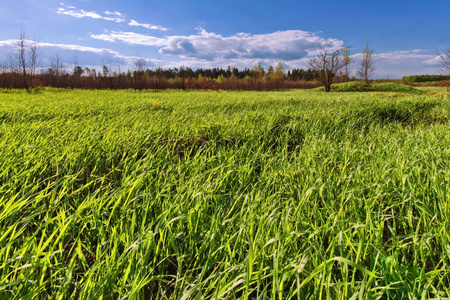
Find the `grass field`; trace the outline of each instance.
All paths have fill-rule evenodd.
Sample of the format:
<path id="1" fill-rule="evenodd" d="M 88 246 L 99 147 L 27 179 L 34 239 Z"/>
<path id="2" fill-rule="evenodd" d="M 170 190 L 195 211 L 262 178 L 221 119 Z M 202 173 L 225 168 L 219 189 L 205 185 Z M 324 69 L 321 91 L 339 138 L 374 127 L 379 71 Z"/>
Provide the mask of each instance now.
<path id="1" fill-rule="evenodd" d="M 450 297 L 450 95 L 442 93 L 323 93 L 314 91 L 258 92 L 163 92 L 36 90 L 30 93 L 11 90 L 0 94 L 0 299 L 298 299 L 422 299 Z"/>

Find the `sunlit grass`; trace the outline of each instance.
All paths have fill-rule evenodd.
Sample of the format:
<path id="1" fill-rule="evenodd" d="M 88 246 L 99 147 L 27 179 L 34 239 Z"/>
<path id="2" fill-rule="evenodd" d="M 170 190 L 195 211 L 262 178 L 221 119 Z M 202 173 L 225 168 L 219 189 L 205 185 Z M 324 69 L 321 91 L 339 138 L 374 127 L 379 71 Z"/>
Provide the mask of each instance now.
<path id="1" fill-rule="evenodd" d="M 158 92 L 40 90 L 35 93 L 7 91 L 0 96 L 0 299 L 36 298 L 123 299 L 349 299 L 421 299 L 450 297 L 450 204 L 450 128 L 448 122 L 450 105 L 448 94 L 354 93 L 280 92 Z"/>

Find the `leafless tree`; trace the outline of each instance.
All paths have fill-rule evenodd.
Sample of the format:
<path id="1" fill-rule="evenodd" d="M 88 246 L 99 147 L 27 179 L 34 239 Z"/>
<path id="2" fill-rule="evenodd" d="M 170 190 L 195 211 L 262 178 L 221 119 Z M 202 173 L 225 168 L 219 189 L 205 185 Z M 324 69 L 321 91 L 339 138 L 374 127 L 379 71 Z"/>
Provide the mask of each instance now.
<path id="1" fill-rule="evenodd" d="M 58 53 L 53 57 L 52 58 L 51 67 L 49 71 L 51 74 L 57 77 L 58 77 L 64 73 L 63 66 L 59 53 Z"/>
<path id="2" fill-rule="evenodd" d="M 363 50 L 361 64 L 357 72 L 359 78 L 365 81 L 368 83 L 372 76 L 375 70 L 374 61 L 374 51 L 372 48 L 372 44 L 371 44 L 367 41 L 366 40 L 366 45 L 364 49 Z"/>
<path id="3" fill-rule="evenodd" d="M 41 55 L 41 54 L 38 48 L 38 43 L 36 37 L 36 33 L 35 36 L 33 40 L 32 41 L 28 41 L 29 45 L 28 46 L 28 55 L 29 67 L 30 81 L 30 85 L 33 86 L 33 80 L 36 75 L 36 71 L 39 64 L 39 59 Z"/>
<path id="4" fill-rule="evenodd" d="M 327 47 L 323 47 L 316 52 L 316 57 L 311 58 L 309 62 L 311 69 L 318 72 L 320 81 L 324 84 L 326 93 L 331 90 L 331 85 L 334 78 L 337 74 L 345 65 L 344 61 L 341 54 L 341 50 L 332 50 Z"/>
<path id="5" fill-rule="evenodd" d="M 23 28 L 21 28 L 20 32 L 20 36 L 19 40 L 17 44 L 18 65 L 21 71 L 23 80 L 23 84 L 26 89 L 28 89 L 27 76 L 28 56 L 26 44 L 25 32 Z"/>
<path id="6" fill-rule="evenodd" d="M 134 69 L 133 76 L 135 85 L 134 89 L 137 90 L 141 91 L 143 88 L 144 74 L 146 63 L 145 59 L 141 58 L 139 58 L 136 54 L 136 60 L 135 58 L 134 63 L 135 71 Z"/>
<path id="7" fill-rule="evenodd" d="M 448 78 L 450 77 L 450 47 L 445 47 L 447 48 L 443 48 L 441 51 L 437 51 L 438 56 L 439 54 L 440 59 L 440 63 L 439 65 L 440 69 L 440 73 Z M 449 81 L 445 81 L 447 86 L 447 89 L 450 89 L 450 83 Z"/>
<path id="8" fill-rule="evenodd" d="M 442 74 L 443 75 L 449 76 L 450 74 L 450 47 L 445 47 L 447 48 L 444 48 L 440 51 L 437 52 L 440 58 L 440 71 Z"/>
<path id="9" fill-rule="evenodd" d="M 25 31 L 22 27 L 20 31 L 20 36 L 16 46 L 16 67 L 18 68 L 18 72 L 22 74 L 23 86 L 27 89 L 33 86 L 33 80 L 36 74 L 36 70 L 39 62 L 40 53 L 38 47 L 38 42 L 36 41 L 36 37 L 32 40 L 27 40 L 26 37 Z M 11 63 L 11 68 L 13 67 Z"/>
<path id="10" fill-rule="evenodd" d="M 16 55 L 12 53 L 8 53 L 6 57 L 5 66 L 6 70 L 10 73 L 15 73 L 18 71 L 18 67 L 17 62 Z"/>
<path id="11" fill-rule="evenodd" d="M 73 58 L 73 69 L 72 74 L 73 74 L 71 82 L 72 86 L 72 88 L 77 88 L 79 79 L 84 71 L 83 70 L 79 65 L 78 62 L 78 56 L 76 51 Z"/>

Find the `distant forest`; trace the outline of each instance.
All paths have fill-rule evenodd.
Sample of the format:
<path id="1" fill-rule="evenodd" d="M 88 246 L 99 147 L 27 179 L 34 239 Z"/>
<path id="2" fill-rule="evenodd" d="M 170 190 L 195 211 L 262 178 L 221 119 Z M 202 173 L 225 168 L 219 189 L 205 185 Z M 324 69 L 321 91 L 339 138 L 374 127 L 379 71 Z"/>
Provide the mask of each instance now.
<path id="1" fill-rule="evenodd" d="M 299 88 L 314 88 L 322 85 L 319 79 L 319 71 L 310 69 L 293 69 L 286 72 L 280 62 L 276 67 L 271 66 L 266 70 L 259 64 L 250 69 L 246 68 L 240 71 L 237 67 L 201 69 L 193 69 L 186 67 L 163 69 L 165 68 L 147 69 L 137 67 L 137 70 L 122 72 L 113 67 L 104 65 L 101 70 L 92 69 L 75 66 L 72 70 L 68 70 L 58 65 L 45 69 L 41 69 L 39 74 L 30 68 L 24 75 L 20 68 L 11 68 L 3 67 L 0 76 L 0 88 L 52 87 L 65 88 L 98 89 L 133 89 L 137 90 L 154 89 L 181 89 L 185 90 L 194 89 L 252 90 L 269 90 Z M 345 75 L 335 77 L 335 82 L 342 82 L 346 80 Z"/>
<path id="2" fill-rule="evenodd" d="M 18 68 L 7 68 L 3 65 L 0 71 L 0 88 L 14 88 L 47 87 L 83 89 L 120 89 L 151 90 L 176 89 L 189 90 L 209 89 L 214 90 L 258 90 L 307 89 L 322 86 L 319 70 L 296 68 L 285 72 L 280 62 L 274 69 L 271 65 L 266 71 L 260 64 L 250 69 L 246 68 L 240 71 L 237 67 L 201 69 L 181 68 L 160 68 L 120 72 L 114 67 L 104 65 L 101 70 L 92 69 L 75 66 L 72 71 L 62 67 L 53 67 L 46 69 L 41 69 L 39 75 L 30 68 L 23 76 L 23 71 Z M 413 85 L 424 83 L 448 81 L 450 76 L 438 75 L 413 75 L 402 77 L 403 83 Z M 339 74 L 333 79 L 333 83 L 339 83 L 356 80 L 356 77 L 348 78 L 343 74 Z"/>

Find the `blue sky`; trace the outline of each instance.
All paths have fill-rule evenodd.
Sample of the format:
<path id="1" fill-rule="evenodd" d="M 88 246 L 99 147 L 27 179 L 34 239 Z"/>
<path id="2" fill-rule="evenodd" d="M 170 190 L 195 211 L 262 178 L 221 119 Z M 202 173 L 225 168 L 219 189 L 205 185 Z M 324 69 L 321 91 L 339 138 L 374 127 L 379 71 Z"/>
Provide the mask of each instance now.
<path id="1" fill-rule="evenodd" d="M 0 0 L 0 61 L 4 61 L 13 50 L 22 26 L 28 39 L 36 39 L 39 43 L 41 68 L 48 67 L 58 56 L 69 70 L 75 62 L 84 67 L 99 68 L 104 64 L 123 71 L 133 67 L 133 62 L 140 58 L 146 59 L 148 68 L 186 66 L 195 68 L 235 66 L 241 68 L 250 67 L 260 62 L 266 67 L 281 61 L 287 69 L 296 68 L 307 68 L 309 60 L 319 47 L 326 45 L 336 49 L 345 45 L 351 45 L 353 54 L 358 57 L 367 40 L 372 44 L 376 55 L 376 78 L 400 78 L 405 75 L 438 73 L 436 51 L 450 45 L 450 19 L 447 15 L 450 8 L 450 1 L 437 0 L 419 1 L 316 0 L 312 1 L 223 0 L 219 1 L 193 0 L 127 1 L 107 0 L 15 0 Z M 354 71 L 357 67 L 357 61 L 353 66 Z"/>

